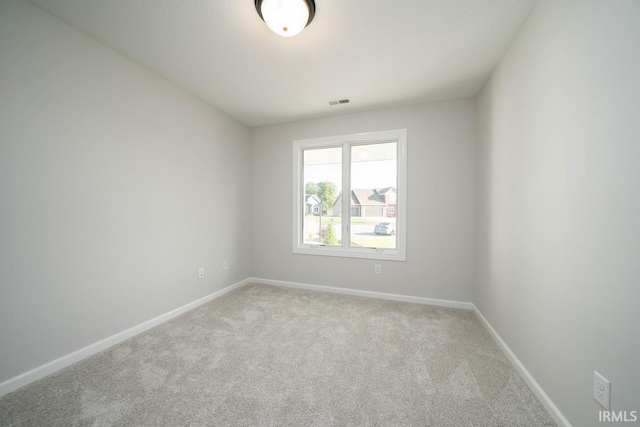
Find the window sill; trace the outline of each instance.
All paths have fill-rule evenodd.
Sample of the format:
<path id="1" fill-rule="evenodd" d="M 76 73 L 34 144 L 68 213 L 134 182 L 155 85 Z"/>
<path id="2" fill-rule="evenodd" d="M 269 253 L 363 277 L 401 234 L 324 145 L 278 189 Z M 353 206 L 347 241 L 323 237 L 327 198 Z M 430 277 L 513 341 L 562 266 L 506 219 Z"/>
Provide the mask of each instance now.
<path id="1" fill-rule="evenodd" d="M 398 261 L 406 261 L 406 256 L 397 250 L 385 249 L 375 249 L 371 248 L 355 249 L 354 248 L 346 249 L 339 247 L 334 247 L 318 245 L 302 245 L 304 246 L 293 247 L 293 254 L 313 255 L 352 258 L 381 260 Z"/>

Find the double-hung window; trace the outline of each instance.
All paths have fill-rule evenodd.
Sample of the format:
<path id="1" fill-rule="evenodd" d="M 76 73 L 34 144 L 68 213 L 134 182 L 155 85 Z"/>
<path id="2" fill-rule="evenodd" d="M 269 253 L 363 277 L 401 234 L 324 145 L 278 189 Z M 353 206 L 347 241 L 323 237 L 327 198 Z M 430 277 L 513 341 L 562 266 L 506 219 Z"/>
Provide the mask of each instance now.
<path id="1" fill-rule="evenodd" d="M 294 216 L 293 253 L 393 260 L 405 260 L 406 232 L 406 185 L 407 129 L 394 130 L 293 141 L 294 176 L 293 203 Z M 315 203 L 313 211 L 307 207 L 310 199 Z"/>

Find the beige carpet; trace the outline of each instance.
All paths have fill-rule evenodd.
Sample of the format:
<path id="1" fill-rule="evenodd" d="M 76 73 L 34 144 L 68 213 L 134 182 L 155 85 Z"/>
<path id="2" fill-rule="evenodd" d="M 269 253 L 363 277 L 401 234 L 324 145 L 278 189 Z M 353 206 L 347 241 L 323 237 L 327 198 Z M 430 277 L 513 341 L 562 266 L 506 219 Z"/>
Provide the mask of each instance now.
<path id="1" fill-rule="evenodd" d="M 0 425 L 5 426 L 143 426 L 277 426 L 556 426 L 504 356 L 473 313 L 469 311 L 251 284 L 8 395 L 0 400 Z"/>

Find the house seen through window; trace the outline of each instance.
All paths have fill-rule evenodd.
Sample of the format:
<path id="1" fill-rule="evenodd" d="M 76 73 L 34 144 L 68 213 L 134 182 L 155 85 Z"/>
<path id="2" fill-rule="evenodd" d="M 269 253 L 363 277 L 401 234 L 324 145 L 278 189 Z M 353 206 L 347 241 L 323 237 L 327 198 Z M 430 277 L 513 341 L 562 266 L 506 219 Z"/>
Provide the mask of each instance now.
<path id="1" fill-rule="evenodd" d="M 362 134 L 294 141 L 294 212 L 295 216 L 294 253 L 404 260 L 406 171 L 406 129 Z"/>

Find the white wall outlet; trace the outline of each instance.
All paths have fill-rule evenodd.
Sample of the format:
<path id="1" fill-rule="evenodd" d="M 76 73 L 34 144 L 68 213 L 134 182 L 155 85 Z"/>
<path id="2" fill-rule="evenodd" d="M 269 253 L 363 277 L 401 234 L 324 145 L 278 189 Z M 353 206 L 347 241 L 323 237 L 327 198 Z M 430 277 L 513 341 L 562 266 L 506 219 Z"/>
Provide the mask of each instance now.
<path id="1" fill-rule="evenodd" d="M 605 409 L 610 410 L 610 394 L 611 386 L 610 382 L 601 375 L 596 371 L 594 371 L 594 378 L 593 395 L 594 399 L 602 405 Z"/>
<path id="2" fill-rule="evenodd" d="M 225 260 L 224 262 L 223 260 L 223 270 L 228 270 L 229 268 L 229 262 Z"/>
<path id="3" fill-rule="evenodd" d="M 204 278 L 205 274 L 204 272 L 204 268 L 202 267 L 198 269 L 198 278 L 200 279 Z"/>
<path id="4" fill-rule="evenodd" d="M 374 264 L 374 273 L 377 274 L 381 274 L 381 265 L 379 264 Z"/>

